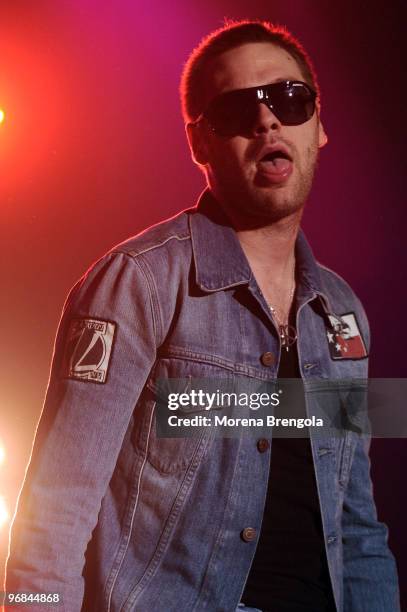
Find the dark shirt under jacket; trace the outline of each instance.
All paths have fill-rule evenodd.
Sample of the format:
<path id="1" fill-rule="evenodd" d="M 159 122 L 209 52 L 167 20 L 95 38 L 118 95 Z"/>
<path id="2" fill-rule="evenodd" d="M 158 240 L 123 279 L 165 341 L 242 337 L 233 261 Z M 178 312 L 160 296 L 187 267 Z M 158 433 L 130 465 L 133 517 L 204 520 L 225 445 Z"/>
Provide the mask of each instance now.
<path id="1" fill-rule="evenodd" d="M 335 612 L 336 608 L 333 599 L 326 557 L 316 483 L 309 437 L 299 438 L 274 437 L 272 443 L 270 471 L 265 509 L 260 537 L 256 552 L 241 600 L 247 606 L 257 607 L 265 612 Z M 278 378 L 300 378 L 296 342 L 288 351 L 282 349 Z M 305 402 L 302 394 L 301 405 L 295 409 L 296 416 L 305 416 Z"/>

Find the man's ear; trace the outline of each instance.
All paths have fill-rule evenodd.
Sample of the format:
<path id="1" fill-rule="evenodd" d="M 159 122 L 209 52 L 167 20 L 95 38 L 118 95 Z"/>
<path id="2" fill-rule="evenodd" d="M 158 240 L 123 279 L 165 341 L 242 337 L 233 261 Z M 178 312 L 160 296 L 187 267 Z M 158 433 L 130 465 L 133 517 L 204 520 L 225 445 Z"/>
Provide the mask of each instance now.
<path id="1" fill-rule="evenodd" d="M 327 144 L 328 140 L 328 138 L 320 118 L 321 108 L 319 99 L 317 99 L 316 102 L 316 109 L 318 121 L 318 148 L 322 148 L 323 147 Z"/>
<path id="2" fill-rule="evenodd" d="M 192 157 L 195 163 L 202 165 L 206 165 L 208 162 L 208 151 L 205 132 L 202 129 L 200 124 L 196 124 L 188 123 L 185 127 L 188 141 L 191 152 Z"/>

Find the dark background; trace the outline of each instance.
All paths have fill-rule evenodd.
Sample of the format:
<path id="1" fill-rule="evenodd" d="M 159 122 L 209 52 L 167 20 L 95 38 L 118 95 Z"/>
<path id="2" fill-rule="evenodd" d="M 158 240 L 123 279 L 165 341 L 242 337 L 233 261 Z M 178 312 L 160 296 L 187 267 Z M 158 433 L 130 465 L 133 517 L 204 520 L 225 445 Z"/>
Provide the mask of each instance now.
<path id="1" fill-rule="evenodd" d="M 0 470 L 0 491 L 11 515 L 24 473 L 45 390 L 55 331 L 66 292 L 87 267 L 108 248 L 138 231 L 193 204 L 204 183 L 200 172 L 192 165 L 184 135 L 178 100 L 178 82 L 184 60 L 203 35 L 222 24 L 224 18 L 262 18 L 286 25 L 299 38 L 314 60 L 322 91 L 322 117 L 330 141 L 323 154 L 303 224 L 318 259 L 345 277 L 362 299 L 370 319 L 372 334 L 371 376 L 406 377 L 405 305 L 406 301 L 405 243 L 406 211 L 406 27 L 405 0 L 381 2 L 306 0 L 208 0 L 202 2 L 75 0 L 0 0 L 0 104 L 6 119 L 0 126 L 0 161 L 2 325 L 0 434 L 7 456 Z M 401 584 L 406 597 L 407 564 L 405 514 L 407 508 L 403 474 L 407 457 L 407 445 L 405 440 L 374 440 L 372 447 L 373 478 L 379 515 L 390 527 L 390 545 L 398 560 Z M 5 556 L 7 524 L 0 530 L 0 571 Z"/>

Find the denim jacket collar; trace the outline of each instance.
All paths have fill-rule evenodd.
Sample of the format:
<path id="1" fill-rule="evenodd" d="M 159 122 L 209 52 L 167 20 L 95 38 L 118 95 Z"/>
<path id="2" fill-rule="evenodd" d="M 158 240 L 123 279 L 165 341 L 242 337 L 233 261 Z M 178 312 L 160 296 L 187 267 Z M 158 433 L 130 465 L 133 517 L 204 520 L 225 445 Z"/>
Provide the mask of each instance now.
<path id="1" fill-rule="evenodd" d="M 243 284 L 248 284 L 253 276 L 251 269 L 234 230 L 230 225 L 226 216 L 217 202 L 212 195 L 209 190 L 205 190 L 200 197 L 196 209 L 196 213 L 190 216 L 190 228 L 197 284 L 203 291 L 216 291 Z"/>
<path id="2" fill-rule="evenodd" d="M 253 274 L 235 232 L 221 208 L 209 190 L 205 190 L 201 195 L 194 213 L 190 218 L 190 227 L 196 278 L 197 285 L 204 291 L 212 292 L 243 284 L 249 284 L 253 279 Z M 301 228 L 296 240 L 296 256 L 300 283 L 297 290 L 298 298 L 305 301 L 318 294 L 321 299 L 325 308 L 330 310 L 329 302 L 322 289 L 320 271 L 310 246 Z"/>

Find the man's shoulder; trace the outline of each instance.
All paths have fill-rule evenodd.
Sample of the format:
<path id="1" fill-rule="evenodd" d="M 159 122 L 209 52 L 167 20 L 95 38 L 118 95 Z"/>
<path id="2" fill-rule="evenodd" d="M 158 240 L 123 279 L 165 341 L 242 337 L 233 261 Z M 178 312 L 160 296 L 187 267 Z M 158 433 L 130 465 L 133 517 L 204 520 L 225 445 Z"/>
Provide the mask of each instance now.
<path id="1" fill-rule="evenodd" d="M 348 282 L 338 273 L 317 261 L 317 264 L 320 272 L 321 284 L 321 288 L 330 300 L 334 309 L 343 311 L 336 314 L 342 314 L 350 310 L 355 312 L 367 322 L 365 310 L 360 299 Z"/>
<path id="2" fill-rule="evenodd" d="M 75 292 L 78 288 L 95 287 L 101 287 L 113 283 L 115 278 L 124 278 L 125 270 L 141 279 L 156 277 L 160 280 L 166 278 L 170 271 L 175 274 L 178 269 L 178 275 L 182 275 L 187 267 L 190 257 L 190 234 L 188 216 L 197 209 L 192 207 L 183 210 L 175 215 L 149 227 L 139 233 L 112 247 L 90 265 L 70 291 Z"/>
<path id="3" fill-rule="evenodd" d="M 329 291 L 331 290 L 335 291 L 341 291 L 347 296 L 356 296 L 354 291 L 350 285 L 343 277 L 333 270 L 325 265 L 318 261 L 317 263 L 320 273 L 323 288 Z"/>
<path id="4" fill-rule="evenodd" d="M 107 255 L 114 253 L 120 253 L 129 255 L 135 257 L 163 248 L 167 251 L 173 249 L 176 244 L 190 241 L 190 234 L 188 218 L 190 213 L 194 211 L 196 207 L 192 207 L 183 210 L 171 217 L 163 220 L 147 228 L 135 235 L 116 245 L 108 251 Z"/>
<path id="5" fill-rule="evenodd" d="M 138 234 L 116 245 L 107 251 L 89 266 L 69 292 L 66 304 L 75 302 L 77 309 L 89 310 L 86 305 L 96 299 L 106 304 L 116 300 L 132 291 L 136 285 L 141 296 L 145 289 L 145 295 L 162 289 L 174 294 L 177 279 L 186 278 L 191 255 L 189 222 L 187 217 L 195 211 L 195 206 L 181 211 L 175 215 L 147 228 Z M 170 276 L 174 282 L 167 283 Z M 116 299 L 112 298 L 115 293 Z"/>

